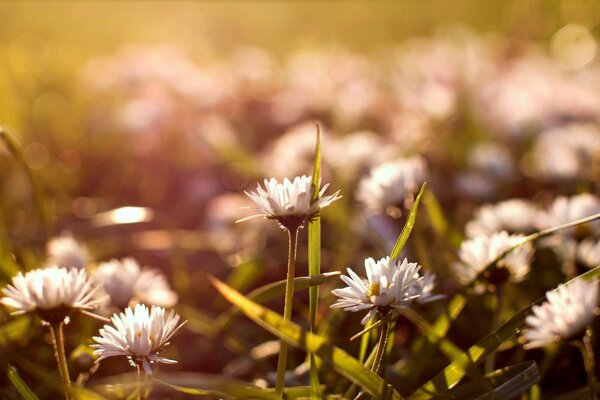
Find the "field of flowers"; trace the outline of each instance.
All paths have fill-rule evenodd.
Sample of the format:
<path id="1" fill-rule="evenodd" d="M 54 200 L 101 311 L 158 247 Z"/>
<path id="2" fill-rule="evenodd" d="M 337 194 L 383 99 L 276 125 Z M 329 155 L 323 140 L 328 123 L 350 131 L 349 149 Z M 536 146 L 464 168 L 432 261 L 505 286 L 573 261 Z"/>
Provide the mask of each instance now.
<path id="1" fill-rule="evenodd" d="M 0 76 L 0 399 L 317 399 L 597 399 L 600 393 L 600 190 L 600 58 L 598 54 L 599 8 L 589 1 L 491 2 L 488 8 L 473 1 L 440 2 L 296 4 L 0 3 Z"/>

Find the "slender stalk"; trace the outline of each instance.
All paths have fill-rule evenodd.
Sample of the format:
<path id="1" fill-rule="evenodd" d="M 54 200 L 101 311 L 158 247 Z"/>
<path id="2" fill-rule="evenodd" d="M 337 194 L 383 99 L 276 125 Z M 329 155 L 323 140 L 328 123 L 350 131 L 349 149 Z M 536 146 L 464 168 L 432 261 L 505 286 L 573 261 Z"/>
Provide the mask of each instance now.
<path id="1" fill-rule="evenodd" d="M 377 351 L 373 365 L 372 370 L 374 372 L 378 375 L 383 364 L 383 358 L 385 353 L 387 341 L 389 335 L 390 319 L 390 315 L 389 313 L 384 316 L 383 320 L 383 324 L 381 328 L 380 335 L 377 347 Z"/>
<path id="2" fill-rule="evenodd" d="M 67 400 L 71 399 L 69 391 L 71 385 L 67 362 L 66 359 L 64 347 L 64 341 L 63 328 L 64 322 L 57 323 L 49 323 L 49 327 L 56 360 L 58 365 L 59 371 L 65 392 L 65 396 Z"/>
<path id="3" fill-rule="evenodd" d="M 285 296 L 284 313 L 283 318 L 287 321 L 291 320 L 292 312 L 292 307 L 294 291 L 294 281 L 296 257 L 298 230 L 298 228 L 294 229 L 287 229 L 289 242 L 288 257 L 288 267 L 287 272 Z M 278 360 L 276 387 L 276 394 L 281 397 L 283 396 L 283 391 L 285 384 L 285 377 L 287 357 L 287 343 L 282 339 L 280 342 L 280 350 Z"/>
<path id="4" fill-rule="evenodd" d="M 503 284 L 496 285 L 496 305 L 493 316 L 493 330 L 497 329 L 500 325 L 503 308 L 504 301 L 503 300 Z M 496 351 L 493 351 L 487 358 L 485 362 L 484 369 L 485 373 L 491 373 L 494 369 L 496 357 Z"/>
<path id="5" fill-rule="evenodd" d="M 146 397 L 147 389 L 146 390 L 147 383 L 147 373 L 138 365 L 137 364 L 138 384 L 138 399 L 141 400 L 147 400 L 147 395 Z"/>
<path id="6" fill-rule="evenodd" d="M 585 333 L 581 341 L 574 341 L 574 343 L 579 349 L 583 358 L 584 366 L 587 375 L 588 385 L 593 394 L 598 381 L 596 376 L 595 369 L 595 356 L 592 344 L 592 333 L 590 328 L 588 328 Z M 595 396 L 590 397 L 595 399 Z"/>

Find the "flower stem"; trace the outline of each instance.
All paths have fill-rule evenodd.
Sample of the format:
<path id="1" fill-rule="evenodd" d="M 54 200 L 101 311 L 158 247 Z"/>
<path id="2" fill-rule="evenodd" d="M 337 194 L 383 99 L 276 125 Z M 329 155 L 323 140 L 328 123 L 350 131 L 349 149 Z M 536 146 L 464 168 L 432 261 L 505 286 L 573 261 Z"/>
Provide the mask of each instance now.
<path id="1" fill-rule="evenodd" d="M 581 341 L 576 341 L 575 345 L 580 349 L 584 364 L 584 367 L 587 375 L 588 385 L 593 394 L 597 384 L 597 379 L 595 371 L 595 356 L 594 351 L 592 345 L 592 333 L 591 328 L 588 327 Z"/>
<path id="2" fill-rule="evenodd" d="M 373 364 L 372 371 L 379 374 L 383 364 L 383 360 L 386 348 L 387 340 L 389 335 L 390 319 L 390 315 L 388 312 L 383 318 L 383 324 L 381 328 L 379 340 L 377 346 L 377 350 Z"/>
<path id="3" fill-rule="evenodd" d="M 289 242 L 288 257 L 288 264 L 285 295 L 284 314 L 283 316 L 285 321 L 291 320 L 292 312 L 292 307 L 294 291 L 294 281 L 296 257 L 298 230 L 300 229 L 296 228 L 297 229 L 287 229 Z M 283 396 L 283 391 L 285 384 L 285 377 L 287 357 L 287 343 L 282 339 L 280 342 L 280 350 L 278 360 L 276 384 L 276 394 L 281 397 Z"/>
<path id="4" fill-rule="evenodd" d="M 497 329 L 500 325 L 501 317 L 503 310 L 503 303 L 504 305 L 503 296 L 503 285 L 499 283 L 496 287 L 496 301 L 495 308 L 493 316 L 493 329 Z M 485 362 L 484 368 L 485 374 L 490 373 L 494 370 L 496 358 L 496 353 L 494 350 L 487 358 Z"/>
<path id="5" fill-rule="evenodd" d="M 65 392 L 65 396 L 67 400 L 71 399 L 69 391 L 71 385 L 67 362 L 66 359 L 64 347 L 64 341 L 63 328 L 64 322 L 50 323 L 49 325 L 52 343 L 54 348 L 55 356 L 58 365 L 59 371 Z"/>
<path id="6" fill-rule="evenodd" d="M 137 364 L 138 384 L 138 399 L 141 400 L 147 400 L 146 392 L 147 382 L 147 373 L 138 365 Z"/>

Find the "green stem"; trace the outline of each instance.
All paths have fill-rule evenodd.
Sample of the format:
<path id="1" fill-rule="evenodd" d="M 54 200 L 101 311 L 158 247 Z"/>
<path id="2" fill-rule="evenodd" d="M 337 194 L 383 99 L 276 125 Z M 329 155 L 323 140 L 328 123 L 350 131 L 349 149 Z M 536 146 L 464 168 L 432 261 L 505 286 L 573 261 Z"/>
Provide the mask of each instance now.
<path id="1" fill-rule="evenodd" d="M 55 323 L 50 323 L 49 325 L 52 343 L 54 348 L 55 356 L 58 365 L 59 371 L 65 392 L 66 399 L 70 400 L 71 398 L 69 391 L 71 385 L 67 362 L 66 359 L 64 347 L 64 341 L 63 328 L 64 322 L 53 324 Z"/>
<path id="2" fill-rule="evenodd" d="M 501 319 L 501 315 L 503 311 L 503 288 L 502 284 L 496 285 L 496 305 L 493 317 L 493 330 L 497 329 L 500 325 Z M 485 374 L 491 373 L 494 369 L 496 357 L 496 351 L 493 351 L 487 358 L 485 362 L 484 368 Z"/>
<path id="3" fill-rule="evenodd" d="M 377 351 L 373 365 L 372 370 L 374 372 L 378 375 L 383 364 L 383 359 L 386 349 L 387 340 L 389 335 L 390 319 L 390 315 L 388 312 L 383 318 L 383 324 L 381 328 L 380 335 L 377 347 Z"/>
<path id="4" fill-rule="evenodd" d="M 585 333 L 581 341 L 575 341 L 575 345 L 579 348 L 583 359 L 584 365 L 585 370 L 587 375 L 588 385 L 593 394 L 597 384 L 597 379 L 595 371 L 595 356 L 592 344 L 592 333 L 590 328 L 588 328 Z M 592 398 L 596 398 L 592 394 Z"/>
<path id="5" fill-rule="evenodd" d="M 286 283 L 284 314 L 283 316 L 285 321 L 291 320 L 292 312 L 292 307 L 294 291 L 294 280 L 296 257 L 298 230 L 298 228 L 294 229 L 287 229 L 289 242 L 288 257 L 288 265 Z M 285 384 L 285 377 L 287 357 L 287 343 L 282 339 L 280 342 L 280 350 L 278 360 L 276 386 L 276 394 L 281 397 L 283 396 L 283 391 Z"/>
<path id="6" fill-rule="evenodd" d="M 137 364 L 138 384 L 138 399 L 141 400 L 147 400 L 147 395 L 146 397 L 147 389 L 147 373 L 138 365 Z"/>

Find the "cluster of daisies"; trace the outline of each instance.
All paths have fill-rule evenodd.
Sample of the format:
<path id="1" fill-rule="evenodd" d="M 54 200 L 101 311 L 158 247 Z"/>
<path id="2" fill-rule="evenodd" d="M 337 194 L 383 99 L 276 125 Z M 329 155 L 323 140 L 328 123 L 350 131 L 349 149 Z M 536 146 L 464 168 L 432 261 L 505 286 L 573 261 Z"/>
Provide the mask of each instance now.
<path id="1" fill-rule="evenodd" d="M 178 296 L 169 286 L 165 277 L 159 270 L 141 267 L 133 258 L 96 263 L 91 263 L 88 251 L 70 233 L 50 239 L 47 246 L 47 266 L 24 273 L 20 271 L 1 292 L 6 296 L 0 299 L 0 303 L 13 310 L 12 314 L 36 313 L 44 324 L 53 327 L 66 325 L 73 314 L 82 313 L 102 320 L 109 321 L 106 317 L 112 315 L 110 319 L 111 325 L 105 325 L 93 339 L 96 343 L 92 345 L 98 361 L 113 356 L 125 356 L 133 366 L 141 366 L 146 373 L 152 374 L 151 363 L 171 363 L 176 362 L 158 355 L 181 326 L 180 316 L 172 311 L 168 313 L 163 307 L 171 307 L 177 302 Z"/>

